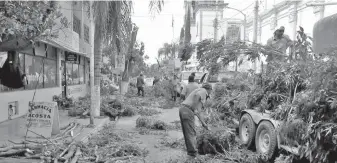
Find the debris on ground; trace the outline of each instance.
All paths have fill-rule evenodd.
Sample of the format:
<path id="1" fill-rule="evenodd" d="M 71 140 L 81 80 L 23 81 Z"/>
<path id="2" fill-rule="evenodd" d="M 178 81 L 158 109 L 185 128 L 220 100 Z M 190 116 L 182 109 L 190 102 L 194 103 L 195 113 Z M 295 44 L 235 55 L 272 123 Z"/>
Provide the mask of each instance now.
<path id="1" fill-rule="evenodd" d="M 235 140 L 235 134 L 228 130 L 229 131 L 223 130 L 225 131 L 205 131 L 197 135 L 197 143 L 198 153 L 202 155 L 209 154 L 224 154 L 228 153 L 237 142 Z"/>
<path id="2" fill-rule="evenodd" d="M 174 139 L 167 136 L 162 138 L 161 139 L 159 143 L 162 146 L 172 148 L 179 148 L 183 149 L 187 148 L 185 146 L 185 142 L 183 138 L 179 139 Z"/>
<path id="3" fill-rule="evenodd" d="M 57 135 L 53 136 L 50 138 L 44 138 L 43 140 L 37 139 L 31 140 L 27 139 L 20 142 L 16 142 L 10 141 L 13 145 L 5 145 L 0 148 L 0 157 L 16 157 L 28 159 L 39 159 L 45 162 L 55 161 L 54 162 L 60 161 L 65 162 L 63 161 L 70 162 L 77 162 L 81 154 L 81 150 L 74 141 L 79 134 L 73 135 L 75 130 L 80 130 L 84 127 L 79 124 L 75 122 L 71 122 L 70 124 L 61 128 L 61 132 Z M 32 131 L 28 130 L 28 132 L 32 132 L 38 136 L 42 136 Z"/>
<path id="4" fill-rule="evenodd" d="M 161 113 L 158 109 L 146 107 L 141 107 L 143 106 L 139 107 L 138 112 L 139 115 L 144 116 L 151 116 L 156 115 Z"/>
<path id="5" fill-rule="evenodd" d="M 123 116 L 130 117 L 137 115 L 138 110 L 137 109 L 137 108 L 130 105 L 126 105 L 124 110 L 122 114 Z"/>
<path id="6" fill-rule="evenodd" d="M 139 117 L 136 121 L 136 128 L 143 128 L 141 127 L 147 128 L 151 128 L 153 124 L 154 120 L 153 117 L 147 116 L 143 116 Z"/>
<path id="7" fill-rule="evenodd" d="M 131 139 L 133 136 L 132 134 L 122 130 L 116 130 L 113 125 L 107 125 L 96 135 L 90 138 L 88 144 L 84 144 L 83 155 L 86 161 L 97 162 L 108 162 L 106 161 L 112 162 L 120 160 L 124 160 L 132 162 L 129 159 L 133 160 L 143 158 L 148 154 L 148 150 L 140 148 L 137 144 L 132 142 Z"/>

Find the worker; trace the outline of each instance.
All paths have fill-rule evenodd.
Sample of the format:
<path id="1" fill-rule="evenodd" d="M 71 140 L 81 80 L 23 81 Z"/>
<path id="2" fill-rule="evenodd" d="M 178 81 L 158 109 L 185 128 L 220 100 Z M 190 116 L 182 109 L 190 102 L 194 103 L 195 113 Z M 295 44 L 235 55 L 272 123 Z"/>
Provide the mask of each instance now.
<path id="1" fill-rule="evenodd" d="M 138 96 L 140 96 L 140 92 L 142 92 L 142 96 L 144 97 L 144 87 L 145 83 L 142 72 L 137 79 L 137 85 L 136 83 L 138 91 Z"/>
<path id="2" fill-rule="evenodd" d="M 171 96 L 175 102 L 176 100 L 178 91 L 177 93 L 177 91 L 179 86 L 178 79 L 177 75 L 175 75 L 174 74 L 173 79 L 170 80 L 170 84 L 171 82 L 170 86 L 171 88 L 170 87 L 171 94 Z"/>
<path id="3" fill-rule="evenodd" d="M 273 37 L 269 38 L 267 42 L 267 47 L 271 49 L 267 52 L 267 56 L 268 55 L 266 60 L 268 63 L 267 68 L 267 70 L 268 72 L 271 67 L 270 62 L 275 61 L 285 61 L 286 59 L 286 52 L 289 47 L 292 46 L 293 42 L 292 41 L 289 37 L 288 35 L 284 34 L 285 29 L 282 25 L 280 28 L 275 31 Z"/>
<path id="4" fill-rule="evenodd" d="M 160 81 L 159 77 L 155 76 L 157 77 L 154 77 L 153 84 L 154 85 Z"/>
<path id="5" fill-rule="evenodd" d="M 212 89 L 212 87 L 209 83 L 205 83 L 201 88 L 196 89 L 189 94 L 182 104 L 179 111 L 179 115 L 181 123 L 183 133 L 188 156 L 193 158 L 197 156 L 197 151 L 196 144 L 197 146 L 196 137 L 195 120 L 195 116 L 197 116 L 201 123 L 203 127 L 207 130 L 209 130 L 209 128 L 204 121 L 200 114 L 201 111 L 206 101 L 207 96 L 211 93 Z"/>
<path id="6" fill-rule="evenodd" d="M 187 85 L 184 87 L 183 88 L 181 95 L 182 95 L 182 99 L 186 99 L 184 98 L 188 97 L 189 94 L 196 89 L 200 87 L 199 86 L 194 80 L 194 76 L 190 75 L 192 76 L 189 76 L 188 81 L 188 85 Z"/>
<path id="7" fill-rule="evenodd" d="M 285 28 L 282 26 L 274 32 L 274 36 L 267 41 L 267 47 L 274 49 L 268 54 L 267 61 L 270 61 L 276 59 L 282 60 L 285 59 L 287 50 L 293 43 L 289 36 L 285 34 L 284 33 Z"/>

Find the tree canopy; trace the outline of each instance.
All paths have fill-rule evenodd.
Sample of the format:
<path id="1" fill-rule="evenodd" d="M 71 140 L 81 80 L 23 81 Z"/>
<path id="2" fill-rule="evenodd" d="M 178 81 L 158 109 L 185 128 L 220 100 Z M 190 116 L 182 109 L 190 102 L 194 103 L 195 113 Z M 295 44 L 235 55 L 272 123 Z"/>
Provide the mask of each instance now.
<path id="1" fill-rule="evenodd" d="M 0 4 L 0 13 L 1 17 L 0 24 L 0 32 L 1 36 L 0 43 L 0 51 L 13 51 L 23 49 L 31 45 L 36 41 L 50 36 L 57 37 L 57 33 L 60 29 L 68 26 L 69 22 L 62 14 L 59 10 L 59 4 L 55 1 L 2 1 Z M 59 19 L 59 26 L 55 29 L 57 24 L 56 20 Z"/>

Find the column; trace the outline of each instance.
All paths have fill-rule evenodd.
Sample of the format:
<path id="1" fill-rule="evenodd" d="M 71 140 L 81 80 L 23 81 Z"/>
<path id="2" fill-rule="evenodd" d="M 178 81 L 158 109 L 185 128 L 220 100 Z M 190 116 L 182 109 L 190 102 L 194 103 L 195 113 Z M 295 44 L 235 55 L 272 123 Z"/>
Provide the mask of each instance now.
<path id="1" fill-rule="evenodd" d="M 263 18 L 259 17 L 258 22 L 257 37 L 257 43 L 260 43 L 261 45 L 261 41 L 262 29 L 262 19 Z"/>
<path id="2" fill-rule="evenodd" d="M 292 2 L 294 3 L 290 5 L 289 10 L 289 15 L 288 17 L 290 25 L 291 23 L 292 30 L 290 38 L 293 40 L 297 39 L 296 38 L 297 30 L 297 2 Z"/>
<path id="3" fill-rule="evenodd" d="M 271 9 L 273 10 L 273 13 L 270 19 L 270 28 L 273 32 L 277 26 L 277 14 L 275 9 Z"/>
<path id="4" fill-rule="evenodd" d="M 56 80 L 57 82 L 57 86 L 61 88 L 62 89 L 63 89 L 62 86 L 62 78 L 63 72 L 60 70 L 64 69 L 61 67 L 61 59 L 62 51 L 61 49 L 57 49 L 56 57 L 57 57 L 56 61 L 57 63 L 57 67 L 56 65 L 57 69 L 57 73 L 56 71 L 57 76 Z"/>
<path id="5" fill-rule="evenodd" d="M 296 40 L 297 30 L 297 7 L 298 3 L 296 1 L 292 3 L 289 8 L 289 22 L 291 26 L 292 30 L 291 28 L 291 35 L 290 37 L 292 40 Z M 295 51 L 291 50 L 293 49 L 289 49 L 290 54 L 290 58 L 293 58 L 294 54 Z"/>

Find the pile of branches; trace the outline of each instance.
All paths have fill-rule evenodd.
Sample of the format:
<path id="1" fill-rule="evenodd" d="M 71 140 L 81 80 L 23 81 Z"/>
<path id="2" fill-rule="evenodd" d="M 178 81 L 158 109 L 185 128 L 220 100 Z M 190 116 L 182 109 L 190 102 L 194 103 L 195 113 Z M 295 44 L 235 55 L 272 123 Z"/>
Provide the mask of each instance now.
<path id="1" fill-rule="evenodd" d="M 74 139 L 81 133 L 77 131 L 84 129 L 81 125 L 75 122 L 71 122 L 70 124 L 61 128 L 61 132 L 57 135 L 52 136 L 50 139 L 44 137 L 28 129 L 28 132 L 31 132 L 39 137 L 43 137 L 43 140 L 39 139 L 35 140 L 29 140 L 27 139 L 21 142 L 15 142 L 8 140 L 13 144 L 0 147 L 0 157 L 16 157 L 28 159 L 39 159 L 45 162 L 52 162 L 50 161 L 59 162 L 57 161 L 64 162 L 77 162 L 80 158 L 81 153 L 81 149 L 74 144 Z M 75 129 L 77 134 L 75 136 Z"/>
<path id="2" fill-rule="evenodd" d="M 197 143 L 198 153 L 202 155 L 209 154 L 225 154 L 229 152 L 236 143 L 235 138 L 235 134 L 233 133 L 228 129 L 229 130 L 224 129 L 223 131 L 202 131 L 200 135 L 197 136 Z"/>
<path id="3" fill-rule="evenodd" d="M 242 74 L 237 74 L 234 78 L 230 79 L 223 79 L 222 82 L 217 83 L 214 87 L 213 92 L 211 96 L 212 98 L 209 104 L 204 104 L 209 108 L 214 108 L 210 110 L 215 110 L 217 113 L 218 117 L 222 120 L 227 120 L 227 121 L 233 118 L 238 119 L 242 110 L 247 108 L 246 102 L 249 94 L 253 86 L 251 85 L 253 85 L 246 73 L 240 73 Z M 218 118 L 213 120 L 218 121 Z M 211 117 L 215 117 L 213 116 L 208 116 Z"/>
<path id="4" fill-rule="evenodd" d="M 336 137 L 337 123 L 337 60 L 336 53 L 322 55 L 314 60 L 296 60 L 289 63 L 285 62 L 272 63 L 271 69 L 272 73 L 267 73 L 262 75 L 262 82 L 251 92 L 247 102 L 248 108 L 255 108 L 263 113 L 267 110 L 271 111 L 271 117 L 277 120 L 285 121 L 284 125 L 281 129 L 281 134 L 287 143 L 291 145 L 300 147 L 299 154 L 312 162 L 327 162 L 336 161 L 333 155 L 337 153 L 335 137 Z"/>
<path id="5" fill-rule="evenodd" d="M 148 153 L 148 151 L 139 147 L 136 143 L 130 143 L 130 139 L 134 136 L 124 131 L 114 129 L 113 126 L 108 125 L 103 128 L 98 134 L 90 138 L 87 144 L 82 144 L 83 150 L 83 159 L 89 162 L 112 162 L 120 160 L 127 160 L 135 158 L 141 158 L 145 157 Z"/>
<path id="6" fill-rule="evenodd" d="M 68 109 L 74 106 L 74 100 L 73 98 L 63 97 L 62 93 L 61 95 L 54 95 L 53 97 L 53 101 L 56 102 L 57 102 L 59 109 Z"/>

